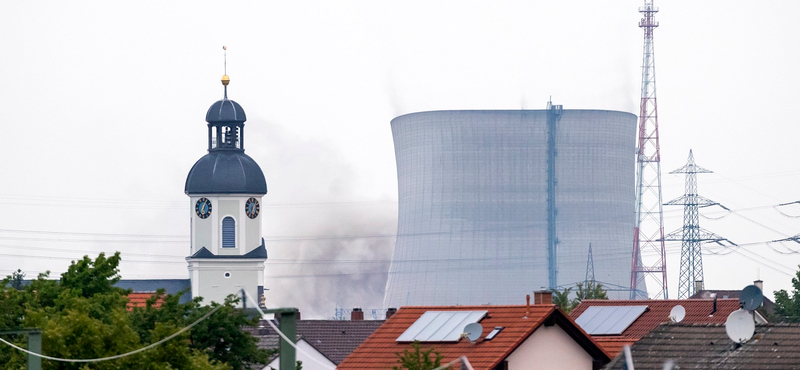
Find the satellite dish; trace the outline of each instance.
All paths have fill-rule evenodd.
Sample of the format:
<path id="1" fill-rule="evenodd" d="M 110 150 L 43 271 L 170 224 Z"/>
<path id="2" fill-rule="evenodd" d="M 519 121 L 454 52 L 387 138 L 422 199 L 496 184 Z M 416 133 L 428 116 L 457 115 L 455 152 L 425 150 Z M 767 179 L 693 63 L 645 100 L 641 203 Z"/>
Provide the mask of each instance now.
<path id="1" fill-rule="evenodd" d="M 743 343 L 751 339 L 754 334 L 755 328 L 755 324 L 753 318 L 750 313 L 741 309 L 731 313 L 726 320 L 725 327 L 726 332 L 729 338 L 736 343 Z"/>
<path id="2" fill-rule="evenodd" d="M 762 303 L 764 297 L 761 289 L 754 285 L 749 285 L 742 290 L 739 298 L 742 308 L 749 311 L 752 311 L 758 308 Z"/>
<path id="3" fill-rule="evenodd" d="M 479 323 L 469 323 L 464 329 L 464 333 L 465 331 L 466 336 L 471 342 L 475 342 L 480 336 L 482 334 L 483 328 Z"/>
<path id="4" fill-rule="evenodd" d="M 673 322 L 678 323 L 682 321 L 685 317 L 686 312 L 684 307 L 681 305 L 676 305 L 671 309 L 670 314 L 670 318 Z"/>

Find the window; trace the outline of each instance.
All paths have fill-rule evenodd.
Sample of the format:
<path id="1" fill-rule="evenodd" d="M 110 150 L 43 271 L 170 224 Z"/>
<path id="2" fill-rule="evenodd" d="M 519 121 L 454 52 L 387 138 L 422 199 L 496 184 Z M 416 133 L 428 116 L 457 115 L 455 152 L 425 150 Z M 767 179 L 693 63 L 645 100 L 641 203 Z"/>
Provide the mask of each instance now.
<path id="1" fill-rule="evenodd" d="M 235 221 L 232 217 L 228 216 L 222 220 L 222 248 L 236 248 L 236 234 Z"/>
<path id="2" fill-rule="evenodd" d="M 497 327 L 496 327 L 486 336 L 484 340 L 488 341 L 494 339 L 495 336 L 501 332 L 504 328 L 505 327 L 499 326 Z"/>

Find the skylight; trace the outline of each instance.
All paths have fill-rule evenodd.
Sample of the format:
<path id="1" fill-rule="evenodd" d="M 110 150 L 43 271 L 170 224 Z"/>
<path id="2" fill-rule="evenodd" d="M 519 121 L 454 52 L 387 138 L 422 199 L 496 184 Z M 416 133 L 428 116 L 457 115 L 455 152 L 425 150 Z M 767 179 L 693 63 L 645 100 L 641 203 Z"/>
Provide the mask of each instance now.
<path id="1" fill-rule="evenodd" d="M 504 327 L 500 326 L 496 327 L 483 339 L 487 341 L 494 339 L 494 337 L 504 329 Z"/>
<path id="2" fill-rule="evenodd" d="M 427 311 L 406 330 L 403 334 L 398 337 L 396 341 L 401 342 L 411 342 L 417 340 L 421 342 L 457 342 L 460 338 L 467 324 L 474 323 L 479 321 L 486 316 L 487 311 Z"/>
<path id="3" fill-rule="evenodd" d="M 645 304 L 641 306 L 592 306 L 586 309 L 575 321 L 584 331 L 591 335 L 618 335 L 625 331 L 640 315 L 646 311 L 647 307 Z"/>

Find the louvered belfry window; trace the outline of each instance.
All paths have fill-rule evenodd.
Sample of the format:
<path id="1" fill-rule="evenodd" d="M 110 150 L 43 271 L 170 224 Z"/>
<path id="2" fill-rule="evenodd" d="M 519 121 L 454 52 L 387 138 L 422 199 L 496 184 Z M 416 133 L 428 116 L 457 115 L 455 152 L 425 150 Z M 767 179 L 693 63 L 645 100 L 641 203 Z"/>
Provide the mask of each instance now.
<path id="1" fill-rule="evenodd" d="M 236 232 L 235 221 L 232 217 L 228 216 L 222 220 L 222 248 L 236 248 Z"/>

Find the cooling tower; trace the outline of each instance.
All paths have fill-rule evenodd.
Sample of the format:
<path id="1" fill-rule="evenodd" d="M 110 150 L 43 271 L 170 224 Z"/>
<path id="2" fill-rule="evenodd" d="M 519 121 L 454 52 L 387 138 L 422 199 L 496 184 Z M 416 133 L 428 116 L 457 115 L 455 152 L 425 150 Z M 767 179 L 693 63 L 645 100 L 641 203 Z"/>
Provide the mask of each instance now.
<path id="1" fill-rule="evenodd" d="M 406 114 L 391 121 L 398 173 L 399 203 L 398 233 L 386 289 L 384 306 L 429 305 L 519 304 L 533 291 L 554 286 L 561 288 L 572 286 L 585 280 L 588 249 L 592 245 L 595 279 L 608 287 L 610 298 L 629 296 L 629 292 L 613 291 L 629 286 L 634 213 L 636 116 L 630 113 L 598 110 L 562 110 L 557 106 L 547 110 L 493 111 L 437 111 Z"/>

